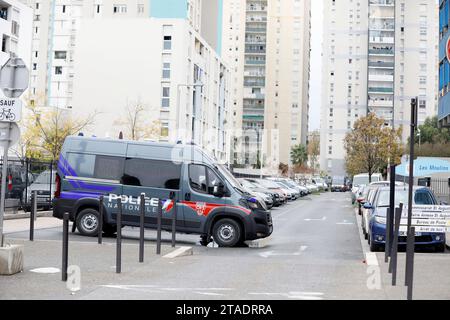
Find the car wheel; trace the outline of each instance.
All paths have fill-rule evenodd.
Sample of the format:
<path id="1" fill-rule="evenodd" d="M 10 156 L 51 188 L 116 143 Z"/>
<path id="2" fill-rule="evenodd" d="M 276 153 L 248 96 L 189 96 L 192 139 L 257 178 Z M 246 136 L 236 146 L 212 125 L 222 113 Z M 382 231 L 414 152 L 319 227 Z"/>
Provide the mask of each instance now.
<path id="1" fill-rule="evenodd" d="M 93 237 L 98 235 L 98 231 L 99 223 L 98 218 L 99 214 L 97 210 L 90 208 L 89 208 L 82 210 L 77 216 L 76 220 L 76 224 L 77 228 L 81 234 L 85 236 L 89 236 Z"/>
<path id="2" fill-rule="evenodd" d="M 26 213 L 31 211 L 31 207 L 29 206 L 23 206 L 23 209 L 25 213 Z"/>
<path id="3" fill-rule="evenodd" d="M 213 237 L 215 242 L 221 247 L 234 247 L 240 242 L 242 233 L 241 226 L 235 221 L 229 218 L 225 218 L 218 221 L 214 224 L 213 231 Z"/>
<path id="4" fill-rule="evenodd" d="M 439 244 L 434 247 L 435 251 L 435 252 L 439 252 L 441 253 L 445 252 L 446 248 L 445 244 L 443 243 L 441 244 Z"/>

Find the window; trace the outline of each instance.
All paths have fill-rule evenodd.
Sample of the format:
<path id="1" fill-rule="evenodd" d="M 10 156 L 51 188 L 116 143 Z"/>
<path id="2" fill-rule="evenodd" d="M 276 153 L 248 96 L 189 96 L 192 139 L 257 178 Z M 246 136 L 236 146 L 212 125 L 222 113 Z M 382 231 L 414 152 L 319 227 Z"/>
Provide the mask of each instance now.
<path id="1" fill-rule="evenodd" d="M 171 73 L 171 69 L 170 71 L 171 66 L 170 62 L 164 62 L 163 65 L 162 77 L 165 79 L 170 79 Z"/>
<path id="2" fill-rule="evenodd" d="M 118 4 L 119 5 L 114 5 L 113 8 L 113 12 L 114 14 L 121 13 L 126 13 L 127 11 L 127 7 L 126 5 Z"/>
<path id="3" fill-rule="evenodd" d="M 170 105 L 170 87 L 163 87 L 162 90 L 162 107 L 169 107 Z"/>
<path id="4" fill-rule="evenodd" d="M 144 13 L 145 8 L 144 5 L 145 4 L 138 4 L 137 7 L 137 11 L 139 14 Z"/>
<path id="5" fill-rule="evenodd" d="M 59 66 L 55 67 L 55 75 L 62 75 L 63 71 L 62 66 Z"/>
<path id="6" fill-rule="evenodd" d="M 213 191 L 214 187 L 220 180 L 216 174 L 209 168 L 205 166 L 201 165 L 189 165 L 189 180 L 191 188 L 195 191 L 208 194 L 213 195 Z"/>
<path id="7" fill-rule="evenodd" d="M 170 36 L 164 36 L 164 40 L 163 47 L 164 50 L 171 50 L 172 46 L 171 47 L 172 41 L 172 37 Z"/>
<path id="8" fill-rule="evenodd" d="M 124 175 L 122 176 L 121 183 L 125 185 L 136 186 L 140 186 L 176 190 L 180 189 L 181 164 L 177 164 L 173 162 L 157 160 L 135 159 L 126 159 Z"/>
<path id="9" fill-rule="evenodd" d="M 62 8 L 62 12 L 65 13 L 66 11 L 66 5 L 63 5 Z"/>
<path id="10" fill-rule="evenodd" d="M 168 137 L 169 135 L 169 123 L 167 122 L 162 122 L 161 125 L 161 131 L 160 133 L 161 137 Z"/>
<path id="11" fill-rule="evenodd" d="M 67 55 L 67 52 L 65 51 L 55 51 L 55 55 L 54 53 L 55 59 L 66 59 Z"/>
<path id="12" fill-rule="evenodd" d="M 94 178 L 110 180 L 119 180 L 122 174 L 123 168 L 123 164 L 124 160 L 123 158 L 108 156 L 100 156 L 96 156 L 94 171 Z"/>

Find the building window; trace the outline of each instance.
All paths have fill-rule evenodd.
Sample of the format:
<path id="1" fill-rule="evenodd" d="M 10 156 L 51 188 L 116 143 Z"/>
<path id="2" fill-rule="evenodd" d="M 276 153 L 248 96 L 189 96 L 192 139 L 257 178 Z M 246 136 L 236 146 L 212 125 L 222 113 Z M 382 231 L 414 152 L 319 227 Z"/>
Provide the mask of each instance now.
<path id="1" fill-rule="evenodd" d="M 163 108 L 168 108 L 170 105 L 170 87 L 163 87 L 162 90 L 162 104 L 161 104 Z"/>
<path id="2" fill-rule="evenodd" d="M 62 75 L 63 71 L 63 67 L 61 66 L 56 66 L 55 69 L 55 75 Z"/>
<path id="3" fill-rule="evenodd" d="M 169 135 L 169 126 L 168 122 L 162 122 L 161 125 L 161 137 L 168 137 Z"/>
<path id="4" fill-rule="evenodd" d="M 63 59 L 65 60 L 67 56 L 67 52 L 65 51 L 55 51 L 55 56 L 54 54 L 55 59 Z"/>
<path id="5" fill-rule="evenodd" d="M 170 71 L 171 65 L 169 62 L 164 62 L 163 64 L 163 68 L 162 75 L 163 79 L 170 79 L 171 73 L 171 69 Z"/>
<path id="6" fill-rule="evenodd" d="M 172 37 L 170 36 L 164 36 L 164 44 L 163 49 L 166 50 L 171 50 L 172 48 Z"/>
<path id="7" fill-rule="evenodd" d="M 137 11 L 139 14 L 144 13 L 145 9 L 145 8 L 144 4 L 138 4 L 137 7 Z"/>
<path id="8" fill-rule="evenodd" d="M 114 5 L 113 8 L 113 13 L 116 14 L 122 14 L 127 12 L 127 6 L 122 4 Z"/>
<path id="9" fill-rule="evenodd" d="M 37 63 L 33 63 L 33 68 L 31 69 L 36 70 L 37 70 Z"/>

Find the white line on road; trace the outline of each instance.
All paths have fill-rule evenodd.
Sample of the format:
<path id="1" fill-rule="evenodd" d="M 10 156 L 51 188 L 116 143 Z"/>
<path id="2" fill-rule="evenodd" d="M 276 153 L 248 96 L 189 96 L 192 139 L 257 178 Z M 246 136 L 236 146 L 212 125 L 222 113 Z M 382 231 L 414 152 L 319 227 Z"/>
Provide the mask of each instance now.
<path id="1" fill-rule="evenodd" d="M 365 253 L 366 257 L 366 261 L 367 265 L 372 266 L 377 266 L 379 265 L 377 257 L 375 253 L 371 252 L 367 252 Z"/>
<path id="2" fill-rule="evenodd" d="M 51 267 L 43 267 L 45 268 L 41 268 L 31 269 L 30 272 L 46 274 L 55 274 L 61 272 L 61 270 L 57 268 Z"/>
<path id="3" fill-rule="evenodd" d="M 302 254 L 307 248 L 307 246 L 301 246 L 299 250 L 297 252 L 293 253 L 279 253 L 272 250 L 273 251 L 268 251 L 260 253 L 259 252 L 259 256 L 264 257 L 262 258 L 267 258 L 271 256 L 298 256 Z"/>
<path id="4" fill-rule="evenodd" d="M 318 292 L 296 292 L 278 293 L 274 293 L 254 292 L 250 292 L 249 295 L 254 295 L 275 296 L 279 296 L 284 297 L 289 299 L 308 300 L 323 300 L 322 296 L 325 294 Z"/>
<path id="5" fill-rule="evenodd" d="M 327 217 L 323 217 L 320 219 L 314 219 L 308 218 L 303 220 L 305 221 L 309 221 L 307 222 L 312 221 L 324 221 L 328 218 Z"/>

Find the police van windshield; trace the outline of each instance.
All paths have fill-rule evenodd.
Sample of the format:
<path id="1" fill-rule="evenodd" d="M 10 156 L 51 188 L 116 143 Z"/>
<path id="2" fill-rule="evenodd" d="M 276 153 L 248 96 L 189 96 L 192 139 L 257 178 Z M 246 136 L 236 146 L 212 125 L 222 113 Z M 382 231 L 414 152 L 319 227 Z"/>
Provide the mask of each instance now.
<path id="1" fill-rule="evenodd" d="M 226 166 L 222 164 L 216 164 L 216 166 L 222 175 L 233 187 L 235 189 L 241 193 L 243 193 L 241 194 L 247 193 L 243 188 L 239 181 L 231 174 Z"/>

